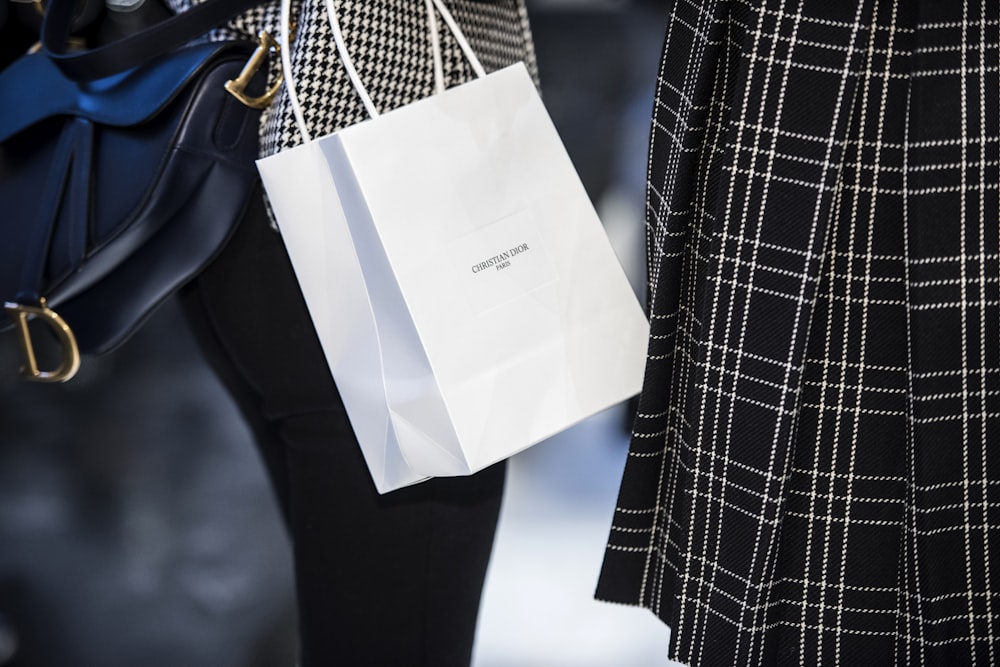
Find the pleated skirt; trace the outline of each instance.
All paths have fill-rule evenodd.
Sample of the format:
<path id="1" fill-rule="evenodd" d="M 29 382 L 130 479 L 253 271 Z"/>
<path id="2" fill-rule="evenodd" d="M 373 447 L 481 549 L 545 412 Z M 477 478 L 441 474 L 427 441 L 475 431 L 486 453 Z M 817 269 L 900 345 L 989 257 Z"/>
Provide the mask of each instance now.
<path id="1" fill-rule="evenodd" d="M 647 607 L 671 627 L 670 657 L 691 665 L 1000 665 L 1000 84 L 1000 11 L 997 0 L 678 0 L 668 20 L 650 142 L 647 223 L 651 332 L 646 378 L 597 593 L 599 599 Z"/>

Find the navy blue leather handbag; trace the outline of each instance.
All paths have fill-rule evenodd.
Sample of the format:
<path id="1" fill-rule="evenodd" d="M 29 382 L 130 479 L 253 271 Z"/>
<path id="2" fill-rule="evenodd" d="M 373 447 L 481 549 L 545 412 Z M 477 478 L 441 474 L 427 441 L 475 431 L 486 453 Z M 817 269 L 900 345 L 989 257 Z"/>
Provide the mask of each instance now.
<path id="1" fill-rule="evenodd" d="M 0 73 L 0 297 L 20 345 L 23 377 L 39 381 L 66 381 L 77 372 L 81 354 L 101 354 L 121 344 L 159 304 L 208 264 L 232 234 L 259 182 L 255 166 L 259 116 L 266 103 L 264 71 L 256 72 L 274 45 L 264 35 L 258 47 L 248 42 L 209 42 L 177 47 L 254 3 L 247 0 L 213 0 L 105 48 L 76 53 L 63 50 L 74 0 L 52 0 L 43 29 L 45 49 L 19 58 Z M 51 331 L 57 343 L 55 356 L 39 365 L 38 338 L 41 331 Z"/>

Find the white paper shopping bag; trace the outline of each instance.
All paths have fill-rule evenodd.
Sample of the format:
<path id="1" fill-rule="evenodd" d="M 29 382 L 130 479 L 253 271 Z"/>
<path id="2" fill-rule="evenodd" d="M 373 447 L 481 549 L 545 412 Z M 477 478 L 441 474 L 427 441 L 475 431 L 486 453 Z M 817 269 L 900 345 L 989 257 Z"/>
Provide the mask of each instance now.
<path id="1" fill-rule="evenodd" d="M 470 474 L 509 456 L 639 392 L 648 334 L 648 323 L 523 64 L 513 66 L 378 116 L 351 67 L 334 14 L 331 22 L 341 55 L 374 118 L 258 162 L 264 184 L 329 364 L 378 490 L 382 493 L 429 477 Z M 440 0 L 433 0 L 477 68 L 481 68 Z"/>

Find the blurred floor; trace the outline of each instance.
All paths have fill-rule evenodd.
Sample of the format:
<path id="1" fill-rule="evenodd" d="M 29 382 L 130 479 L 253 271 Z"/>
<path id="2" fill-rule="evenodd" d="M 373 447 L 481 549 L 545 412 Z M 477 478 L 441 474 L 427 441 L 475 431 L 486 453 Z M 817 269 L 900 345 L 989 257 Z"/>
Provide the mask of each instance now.
<path id="1" fill-rule="evenodd" d="M 0 631 L 0 654 L 6 641 L 10 667 L 274 667 L 291 664 L 295 650 L 294 605 L 289 547 L 267 482 L 248 433 L 226 394 L 200 359 L 173 303 L 161 310 L 122 348 L 100 359 L 85 358 L 79 377 L 64 385 L 25 384 L 17 379 L 16 345 L 10 332 L 0 335 L 0 615 L 7 632 Z"/>
<path id="2" fill-rule="evenodd" d="M 79 386 L 29 387 L 14 383 L 12 355 L 0 353 L 0 616 L 6 616 L 13 634 L 0 633 L 0 666 L 23 667 L 291 667 L 294 642 L 291 574 L 286 541 L 253 448 L 227 397 L 193 351 L 172 307 L 166 308 L 121 352 L 89 364 Z M 507 490 L 482 606 L 474 667 L 665 667 L 668 630 L 647 611 L 597 602 L 592 598 L 627 447 L 623 408 L 618 406 L 516 456 L 510 463 Z M 0 351 L 14 349 L 8 336 L 0 336 Z M 2 653 L 17 648 L 16 660 L 5 664 Z"/>
<path id="3" fill-rule="evenodd" d="M 594 601 L 593 596 L 626 453 L 626 436 L 622 429 L 622 407 L 605 412 L 511 459 L 507 490 L 481 611 L 473 667 L 664 667 L 675 664 L 665 658 L 670 631 L 648 611 Z"/>

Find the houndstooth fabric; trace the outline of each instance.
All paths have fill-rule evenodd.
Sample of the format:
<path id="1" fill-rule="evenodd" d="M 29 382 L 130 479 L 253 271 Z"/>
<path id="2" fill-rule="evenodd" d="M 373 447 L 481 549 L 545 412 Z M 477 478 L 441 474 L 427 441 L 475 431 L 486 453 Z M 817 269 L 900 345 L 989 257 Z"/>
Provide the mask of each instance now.
<path id="1" fill-rule="evenodd" d="M 383 112 L 433 94 L 434 79 L 430 31 L 425 3 L 418 0 L 333 0 L 350 55 L 377 108 Z M 341 62 L 330 29 L 324 0 L 294 0 L 291 19 L 298 24 L 291 46 L 292 70 L 308 130 L 315 136 L 323 136 L 368 118 Z M 537 82 L 537 69 L 524 0 L 448 0 L 448 6 L 487 72 L 523 60 Z M 261 117 L 261 157 L 303 143 L 284 86 L 273 104 Z M 272 0 L 235 18 L 226 28 L 213 32 L 212 39 L 254 39 L 260 30 L 279 36 L 280 3 Z M 468 81 L 475 75 L 451 33 L 441 21 L 440 30 L 446 86 Z M 173 11 L 184 11 L 199 0 L 167 0 Z M 277 58 L 271 58 L 271 81 L 281 68 Z"/>
<path id="2" fill-rule="evenodd" d="M 670 657 L 692 665 L 1000 665 L 1000 84 L 1000 11 L 997 0 L 757 0 L 677 0 L 666 33 L 651 140 L 647 209 L 651 327 L 647 375 L 597 594 L 598 598 L 648 607 L 671 627 Z"/>

